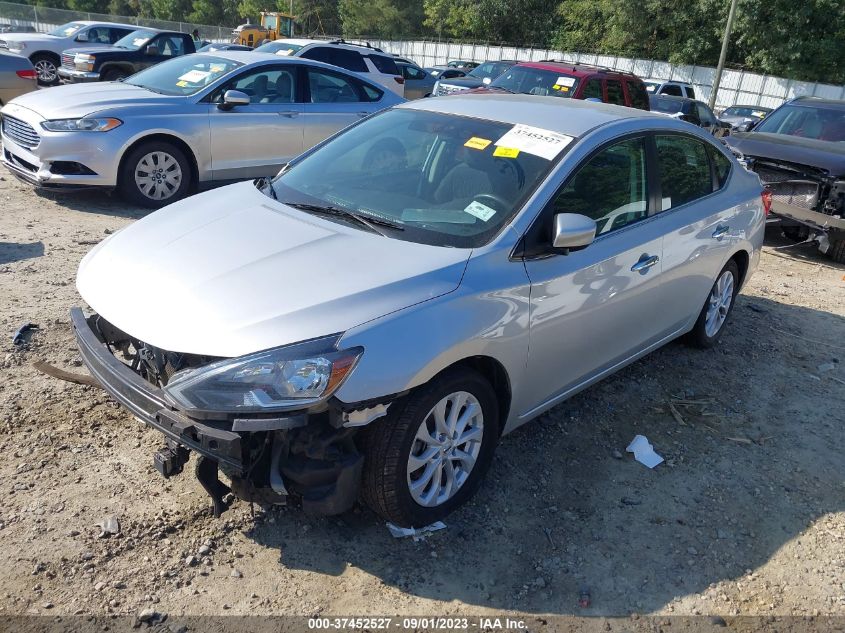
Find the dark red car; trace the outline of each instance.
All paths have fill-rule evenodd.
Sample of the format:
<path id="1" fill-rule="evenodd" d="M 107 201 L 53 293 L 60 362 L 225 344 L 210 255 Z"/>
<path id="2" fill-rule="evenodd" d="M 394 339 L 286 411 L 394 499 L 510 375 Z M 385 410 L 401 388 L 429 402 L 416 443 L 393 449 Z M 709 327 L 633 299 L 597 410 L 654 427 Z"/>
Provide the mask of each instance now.
<path id="1" fill-rule="evenodd" d="M 578 99 L 594 99 L 608 103 L 649 110 L 649 98 L 644 82 L 634 74 L 604 68 L 558 61 L 547 60 L 538 62 L 523 62 L 515 65 L 492 82 L 485 90 L 499 89 L 515 93 L 530 94 Z"/>

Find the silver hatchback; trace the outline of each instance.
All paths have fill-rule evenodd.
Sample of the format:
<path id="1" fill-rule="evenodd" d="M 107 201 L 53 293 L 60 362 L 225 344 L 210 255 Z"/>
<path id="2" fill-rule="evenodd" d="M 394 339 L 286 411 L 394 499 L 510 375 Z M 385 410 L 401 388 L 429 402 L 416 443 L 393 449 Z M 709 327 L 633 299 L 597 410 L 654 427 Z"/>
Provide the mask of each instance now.
<path id="1" fill-rule="evenodd" d="M 371 117 L 296 159 L 273 182 L 241 183 L 184 200 L 147 217 L 106 239 L 82 260 L 77 288 L 94 313 L 73 310 L 72 319 L 85 363 L 117 400 L 170 441 L 155 462 L 165 476 L 180 472 L 190 450 L 199 456 L 197 472 L 220 512 L 225 489 L 215 474 L 221 467 L 239 496 L 281 502 L 293 496 L 307 509 L 328 514 L 346 511 L 358 497 L 395 524 L 422 526 L 442 517 L 472 496 L 491 464 L 498 437 L 680 335 L 699 347 L 713 347 L 723 333 L 738 291 L 758 264 L 768 204 L 758 178 L 738 164 L 725 147 L 689 124 L 639 110 L 546 97 L 487 93 L 414 101 Z M 156 296 L 156 308 L 138 309 L 137 296 Z"/>
<path id="2" fill-rule="evenodd" d="M 3 162 L 12 172 L 28 182 L 44 188 L 92 187 L 117 188 L 126 199 L 138 205 L 157 207 L 179 199 L 201 186 L 213 182 L 275 175 L 283 164 L 346 126 L 404 99 L 354 73 L 322 63 L 251 52 L 220 51 L 179 57 L 151 67 L 123 81 L 62 86 L 16 98 L 3 108 Z"/>

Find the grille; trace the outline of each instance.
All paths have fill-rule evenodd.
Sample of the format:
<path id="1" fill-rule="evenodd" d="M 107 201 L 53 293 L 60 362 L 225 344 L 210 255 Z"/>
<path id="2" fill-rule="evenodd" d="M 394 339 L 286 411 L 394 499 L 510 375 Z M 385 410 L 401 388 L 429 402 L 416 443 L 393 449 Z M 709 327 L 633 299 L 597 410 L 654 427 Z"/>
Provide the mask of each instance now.
<path id="1" fill-rule="evenodd" d="M 0 49 L 8 49 L 8 46 L 6 41 L 4 40 L 0 40 Z"/>
<path id="2" fill-rule="evenodd" d="M 452 94 L 463 90 L 463 88 L 458 87 L 450 85 L 446 85 L 440 84 L 438 87 L 437 95 L 435 96 L 440 96 Z"/>
<path id="3" fill-rule="evenodd" d="M 72 69 L 75 68 L 74 61 L 74 54 L 63 53 L 61 58 L 63 67 Z"/>
<path id="4" fill-rule="evenodd" d="M 767 185 L 775 201 L 800 207 L 806 209 L 814 209 L 818 202 L 819 184 L 796 176 L 796 174 L 766 167 L 757 167 L 755 170 L 760 177 L 762 182 Z"/>
<path id="5" fill-rule="evenodd" d="M 19 145 L 30 149 L 37 147 L 40 141 L 40 137 L 34 128 L 27 123 L 19 119 L 6 115 L 2 116 L 2 126 L 3 134 Z"/>

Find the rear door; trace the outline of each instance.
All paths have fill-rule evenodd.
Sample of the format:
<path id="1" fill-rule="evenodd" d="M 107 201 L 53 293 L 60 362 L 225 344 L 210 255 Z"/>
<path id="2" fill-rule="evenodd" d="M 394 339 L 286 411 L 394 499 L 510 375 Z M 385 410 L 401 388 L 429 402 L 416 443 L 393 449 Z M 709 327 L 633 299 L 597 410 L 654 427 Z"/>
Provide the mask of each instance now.
<path id="1" fill-rule="evenodd" d="M 297 101 L 299 63 L 255 67 L 242 73 L 217 90 L 211 97 L 212 105 L 209 115 L 213 177 L 217 180 L 248 178 L 275 175 L 283 164 L 300 154 L 303 148 L 303 105 Z M 225 110 L 218 107 L 226 90 L 238 90 L 250 96 L 250 104 Z"/>
<path id="2" fill-rule="evenodd" d="M 303 113 L 304 149 L 312 147 L 338 131 L 380 109 L 378 102 L 384 94 L 384 89 L 360 80 L 349 75 L 314 66 L 308 65 L 302 70 L 305 78 Z"/>
<path id="3" fill-rule="evenodd" d="M 647 167 L 647 137 L 637 136 L 611 143 L 588 159 L 563 186 L 526 237 L 527 243 L 533 243 L 534 235 L 547 240 L 555 213 L 579 213 L 595 219 L 597 224 L 597 238 L 589 247 L 563 255 L 551 255 L 540 249 L 536 257 L 526 257 L 525 266 L 531 282 L 530 317 L 530 351 L 525 383 L 531 387 L 524 414 L 545 402 L 563 397 L 568 391 L 608 371 L 666 336 L 668 324 L 661 314 L 667 297 L 662 286 L 662 235 L 652 220 L 657 200 L 652 196 Z"/>

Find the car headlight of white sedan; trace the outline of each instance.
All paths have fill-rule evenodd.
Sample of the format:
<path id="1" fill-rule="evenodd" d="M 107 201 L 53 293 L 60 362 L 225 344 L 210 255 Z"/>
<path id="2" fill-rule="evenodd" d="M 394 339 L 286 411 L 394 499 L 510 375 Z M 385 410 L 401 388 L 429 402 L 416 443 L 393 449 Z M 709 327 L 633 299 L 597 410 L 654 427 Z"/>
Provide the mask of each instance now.
<path id="1" fill-rule="evenodd" d="M 119 119 L 115 118 L 91 118 L 86 117 L 75 119 L 61 119 L 45 121 L 40 124 L 45 130 L 55 132 L 103 132 L 108 131 L 120 126 L 123 122 Z"/>
<path id="2" fill-rule="evenodd" d="M 354 368 L 363 351 L 362 347 L 339 351 L 334 347 L 338 337 L 330 337 L 273 349 L 236 358 L 222 360 L 197 368 L 182 370 L 173 375 L 163 390 L 175 404 L 186 409 L 234 413 L 256 413 L 304 408 L 325 400 L 335 391 Z"/>
<path id="3" fill-rule="evenodd" d="M 10 51 L 21 51 L 25 49 L 27 45 L 23 42 L 15 41 L 9 41 L 7 45 Z"/>

